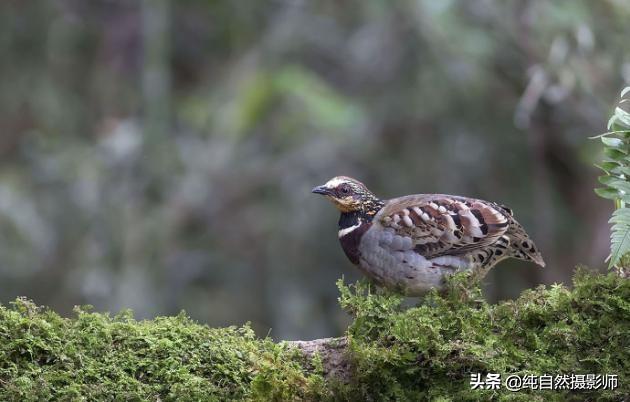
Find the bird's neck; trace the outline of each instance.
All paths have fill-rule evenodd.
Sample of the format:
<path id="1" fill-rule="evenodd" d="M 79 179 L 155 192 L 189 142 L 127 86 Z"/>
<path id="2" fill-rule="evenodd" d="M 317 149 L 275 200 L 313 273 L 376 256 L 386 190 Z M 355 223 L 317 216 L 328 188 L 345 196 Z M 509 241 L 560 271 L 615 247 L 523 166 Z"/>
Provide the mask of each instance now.
<path id="1" fill-rule="evenodd" d="M 338 223 L 340 231 L 352 227 L 354 227 L 366 221 L 366 217 L 359 211 L 355 211 L 351 212 L 345 212 L 341 213 L 340 218 Z"/>
<path id="2" fill-rule="evenodd" d="M 383 207 L 384 202 L 376 199 L 365 204 L 361 210 L 350 212 L 345 212 L 341 214 L 339 221 L 339 230 L 338 235 L 342 248 L 349 259 L 355 265 L 359 264 L 361 255 L 359 246 L 362 238 L 372 225 L 372 221 L 377 212 Z"/>
<path id="3" fill-rule="evenodd" d="M 356 227 L 364 223 L 370 223 L 376 214 L 383 206 L 384 202 L 376 198 L 364 204 L 363 209 L 349 212 L 342 212 L 338 223 L 340 231 L 352 227 Z"/>

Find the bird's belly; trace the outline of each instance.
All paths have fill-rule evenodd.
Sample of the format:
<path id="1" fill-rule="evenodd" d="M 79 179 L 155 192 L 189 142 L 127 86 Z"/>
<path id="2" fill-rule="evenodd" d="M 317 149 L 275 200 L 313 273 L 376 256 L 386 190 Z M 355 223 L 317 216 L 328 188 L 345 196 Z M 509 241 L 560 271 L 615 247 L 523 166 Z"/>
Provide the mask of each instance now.
<path id="1" fill-rule="evenodd" d="M 444 282 L 444 277 L 457 271 L 471 268 L 468 259 L 461 257 L 449 256 L 427 259 L 414 251 L 410 242 L 405 239 L 383 239 L 383 231 L 368 230 L 363 237 L 359 249 L 359 257 L 358 268 L 368 276 L 382 286 L 399 291 L 409 296 L 422 295 L 432 288 L 442 289 Z"/>

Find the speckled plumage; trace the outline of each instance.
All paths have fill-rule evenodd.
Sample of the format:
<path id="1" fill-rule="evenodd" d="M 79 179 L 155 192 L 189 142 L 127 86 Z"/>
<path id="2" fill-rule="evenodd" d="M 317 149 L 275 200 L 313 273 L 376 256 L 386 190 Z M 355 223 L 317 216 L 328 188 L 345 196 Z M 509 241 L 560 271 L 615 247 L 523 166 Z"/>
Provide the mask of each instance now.
<path id="1" fill-rule="evenodd" d="M 339 239 L 343 249 L 350 261 L 379 285 L 396 290 L 407 295 L 420 295 L 433 287 L 441 289 L 445 275 L 464 270 L 471 270 L 482 276 L 499 261 L 510 257 L 533 262 L 541 266 L 545 265 L 540 253 L 520 224 L 515 220 L 510 209 L 496 203 L 466 197 L 438 194 L 421 194 L 405 196 L 388 200 L 380 200 L 361 182 L 345 176 L 338 176 L 328 181 L 325 185 L 314 188 L 313 192 L 326 196 L 341 212 L 339 223 Z"/>

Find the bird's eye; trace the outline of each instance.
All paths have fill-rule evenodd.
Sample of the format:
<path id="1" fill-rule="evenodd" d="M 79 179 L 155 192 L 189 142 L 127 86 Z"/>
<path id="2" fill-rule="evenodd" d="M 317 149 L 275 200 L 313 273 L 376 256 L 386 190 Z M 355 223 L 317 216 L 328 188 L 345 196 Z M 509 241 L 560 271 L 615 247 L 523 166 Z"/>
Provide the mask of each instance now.
<path id="1" fill-rule="evenodd" d="M 341 186 L 340 190 L 342 194 L 346 194 L 346 195 L 350 193 L 350 189 L 349 186 L 345 185 Z"/>

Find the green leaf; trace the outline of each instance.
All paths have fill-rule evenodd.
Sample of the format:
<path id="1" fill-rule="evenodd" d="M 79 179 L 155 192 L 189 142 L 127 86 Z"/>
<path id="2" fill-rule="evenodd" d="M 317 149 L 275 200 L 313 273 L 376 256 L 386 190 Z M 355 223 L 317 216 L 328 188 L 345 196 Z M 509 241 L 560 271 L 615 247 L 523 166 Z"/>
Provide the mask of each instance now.
<path id="1" fill-rule="evenodd" d="M 620 107 L 616 107 L 615 112 L 615 114 L 617 122 L 621 122 L 624 126 L 629 127 L 630 127 L 630 113 L 629 113 L 621 108 Z"/>
<path id="2" fill-rule="evenodd" d="M 605 148 L 604 151 L 605 155 L 611 159 L 615 161 L 623 161 L 625 158 L 626 154 L 615 148 Z"/>
<path id="3" fill-rule="evenodd" d="M 630 182 L 627 181 L 616 177 L 612 180 L 606 183 L 605 184 L 612 188 L 624 193 L 625 194 L 630 194 Z"/>
<path id="4" fill-rule="evenodd" d="M 600 164 L 594 164 L 594 166 L 602 170 L 608 174 L 612 173 L 613 171 L 614 170 L 619 168 L 620 167 L 618 162 L 604 162 Z M 619 174 L 619 172 L 616 173 Z"/>
<path id="5" fill-rule="evenodd" d="M 630 177 L 630 167 L 626 166 L 619 166 L 612 169 L 611 168 L 612 173 L 619 175 L 623 174 L 624 175 L 628 177 Z"/>
<path id="6" fill-rule="evenodd" d="M 618 199 L 620 195 L 618 191 L 614 189 L 607 187 L 603 187 L 605 188 L 596 188 L 595 187 L 594 192 L 601 197 L 607 199 L 614 200 Z"/>
<path id="7" fill-rule="evenodd" d="M 611 250 L 609 268 L 620 264 L 625 255 L 630 252 L 630 208 L 625 208 L 625 205 L 630 205 L 630 148 L 630 113 L 619 106 L 617 106 L 607 125 L 609 131 L 593 138 L 600 138 L 604 146 L 604 155 L 603 162 L 597 167 L 605 171 L 607 175 L 598 177 L 598 181 L 606 186 L 593 190 L 602 198 L 613 200 L 616 208 L 609 222 L 612 224 L 611 233 Z M 630 92 L 630 86 L 621 90 L 621 99 Z M 620 105 L 627 100 L 621 100 Z"/>
<path id="8" fill-rule="evenodd" d="M 610 175 L 606 175 L 604 176 L 600 176 L 598 177 L 598 181 L 602 184 L 609 186 L 615 181 L 619 179 L 618 178 L 614 176 Z"/>
<path id="9" fill-rule="evenodd" d="M 601 141 L 606 145 L 610 147 L 618 148 L 623 147 L 623 142 L 621 139 L 613 137 L 601 137 Z"/>
<path id="10" fill-rule="evenodd" d="M 630 208 L 621 208 L 614 211 L 609 223 L 613 224 L 611 231 L 611 253 L 609 265 L 609 268 L 616 266 L 623 256 L 630 251 Z"/>

